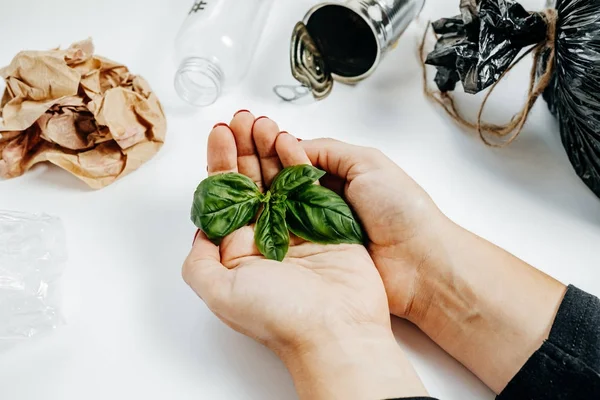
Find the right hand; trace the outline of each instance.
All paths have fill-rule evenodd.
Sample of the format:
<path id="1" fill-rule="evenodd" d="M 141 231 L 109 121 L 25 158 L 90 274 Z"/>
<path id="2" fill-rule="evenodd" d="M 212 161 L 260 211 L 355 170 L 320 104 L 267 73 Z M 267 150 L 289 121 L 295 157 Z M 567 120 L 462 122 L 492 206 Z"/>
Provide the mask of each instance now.
<path id="1" fill-rule="evenodd" d="M 553 321 L 566 289 L 564 285 L 501 249 L 456 225 L 441 213 L 426 193 L 396 165 L 379 151 L 350 145 L 328 139 L 301 142 L 312 163 L 332 175 L 328 181 L 322 178 L 321 183 L 343 193 L 360 218 L 369 237 L 368 250 L 383 279 L 392 314 L 411 320 L 442 348 L 469 369 L 496 393 L 500 393 L 526 362 L 548 337 Z"/>
<path id="2" fill-rule="evenodd" d="M 430 264 L 443 255 L 436 254 L 436 250 L 443 247 L 437 245 L 444 230 L 449 221 L 439 210 L 426 192 L 399 167 L 379 150 L 351 145 L 331 139 L 319 139 L 301 142 L 313 165 L 326 171 L 328 175 L 322 180 L 322 184 L 344 196 L 358 215 L 369 237 L 368 249 L 384 281 L 392 314 L 417 322 L 426 311 L 419 306 L 420 299 L 426 295 L 424 286 L 431 274 L 427 271 Z"/>

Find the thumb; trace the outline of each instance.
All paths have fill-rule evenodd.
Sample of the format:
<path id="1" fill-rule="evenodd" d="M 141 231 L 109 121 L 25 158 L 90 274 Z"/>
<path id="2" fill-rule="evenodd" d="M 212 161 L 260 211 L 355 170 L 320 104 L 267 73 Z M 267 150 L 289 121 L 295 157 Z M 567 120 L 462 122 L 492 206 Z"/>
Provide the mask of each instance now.
<path id="1" fill-rule="evenodd" d="M 217 308 L 221 308 L 229 296 L 231 290 L 232 274 L 221 262 L 219 248 L 209 240 L 203 232 L 198 231 L 191 251 L 184 263 L 182 274 L 185 281 L 205 302 L 209 308 L 213 309 Z"/>
<path id="2" fill-rule="evenodd" d="M 350 182 L 358 176 L 363 174 L 371 170 L 383 166 L 385 162 L 391 162 L 380 150 L 353 145 L 332 139 L 314 139 L 300 142 L 313 165 L 324 170 L 329 174 L 333 175 Z"/>

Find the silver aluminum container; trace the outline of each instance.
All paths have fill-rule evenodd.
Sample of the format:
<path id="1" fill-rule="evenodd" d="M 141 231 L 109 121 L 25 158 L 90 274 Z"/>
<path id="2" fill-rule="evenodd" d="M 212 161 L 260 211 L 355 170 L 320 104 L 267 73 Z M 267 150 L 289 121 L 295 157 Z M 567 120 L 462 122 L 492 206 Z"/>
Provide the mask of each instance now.
<path id="1" fill-rule="evenodd" d="M 382 60 L 389 51 L 394 48 L 400 37 L 409 25 L 420 14 L 426 0 L 347 0 L 342 2 L 328 1 L 317 5 L 310 9 L 301 22 L 297 24 L 292 35 L 290 58 L 293 77 L 300 82 L 304 90 L 295 90 L 299 98 L 309 90 L 317 100 L 325 98 L 331 92 L 334 81 L 350 84 L 354 84 L 363 80 L 371 75 L 377 68 Z M 312 36 L 307 27 L 311 24 L 311 20 L 329 6 L 327 21 L 329 27 L 336 30 L 336 24 L 342 21 L 336 21 L 336 10 L 331 7 L 340 7 L 348 10 L 338 9 L 340 18 L 348 16 L 350 10 L 357 24 L 366 23 L 370 29 L 361 29 L 361 34 L 372 36 L 368 38 L 358 38 L 376 43 L 376 50 L 368 61 L 371 67 L 356 74 L 343 74 L 337 73 L 328 62 L 328 55 L 323 53 L 324 49 L 318 45 L 320 38 Z M 322 17 L 318 23 L 324 23 Z M 295 98 L 289 98 L 285 100 L 295 100 Z"/>

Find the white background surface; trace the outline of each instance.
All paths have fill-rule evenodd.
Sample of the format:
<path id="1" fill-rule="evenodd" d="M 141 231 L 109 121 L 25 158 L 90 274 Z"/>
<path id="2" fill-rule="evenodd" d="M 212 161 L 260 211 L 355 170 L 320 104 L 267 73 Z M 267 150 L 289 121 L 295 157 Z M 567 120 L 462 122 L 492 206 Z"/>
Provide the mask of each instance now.
<path id="1" fill-rule="evenodd" d="M 277 0 L 254 63 L 244 85 L 210 108 L 191 112 L 176 101 L 171 87 L 173 72 L 171 57 L 173 39 L 192 2 L 187 0 L 0 0 L 0 64 L 5 65 L 21 49 L 47 49 L 93 36 L 98 53 L 121 62 L 148 79 L 166 108 L 169 125 L 167 144 L 155 158 L 132 175 L 100 191 L 92 191 L 70 175 L 54 167 L 41 166 L 20 178 L 0 183 L 0 209 L 50 213 L 62 217 L 67 231 L 70 257 L 63 279 L 66 324 L 50 335 L 23 343 L 0 355 L 0 398 L 4 400 L 207 399 L 295 399 L 292 383 L 282 364 L 267 350 L 223 326 L 182 282 L 179 269 L 190 247 L 195 229 L 188 220 L 193 189 L 205 175 L 205 141 L 214 122 L 228 121 L 236 110 L 244 107 L 277 120 L 282 128 L 304 139 L 329 136 L 382 149 L 421 184 L 452 219 L 565 282 L 600 296 L 600 268 L 597 255 L 600 242 L 600 202 L 575 175 L 560 143 L 557 124 L 540 100 L 520 139 L 509 148 L 501 150 L 487 148 L 472 134 L 463 132 L 423 98 L 415 48 L 423 25 L 412 27 L 375 75 L 355 88 L 337 85 L 331 97 L 318 104 L 303 105 L 281 104 L 270 89 L 276 83 L 292 83 L 288 66 L 289 32 L 315 0 Z M 394 322 L 399 343 L 406 348 L 431 394 L 445 400 L 492 399 L 494 395 L 467 371 L 408 323 Z M 488 106 L 492 119 L 507 118 L 521 106 L 529 65 L 518 67 Z M 424 18 L 456 15 L 459 0 L 428 0 Z M 542 1 L 524 2 L 531 9 L 540 9 Z M 475 108 L 474 98 L 462 102 Z"/>

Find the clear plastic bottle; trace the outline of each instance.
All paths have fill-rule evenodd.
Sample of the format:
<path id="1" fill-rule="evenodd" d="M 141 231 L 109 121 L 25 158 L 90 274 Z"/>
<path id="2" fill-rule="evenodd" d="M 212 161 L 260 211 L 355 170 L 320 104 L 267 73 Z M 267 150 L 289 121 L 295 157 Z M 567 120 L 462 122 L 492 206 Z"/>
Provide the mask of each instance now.
<path id="1" fill-rule="evenodd" d="M 215 102 L 223 91 L 238 84 L 248 70 L 267 19 L 273 0 L 196 0 L 176 39 L 176 56 L 179 67 L 175 77 L 175 88 L 179 96 L 187 102 L 197 106 L 206 106 Z"/>

